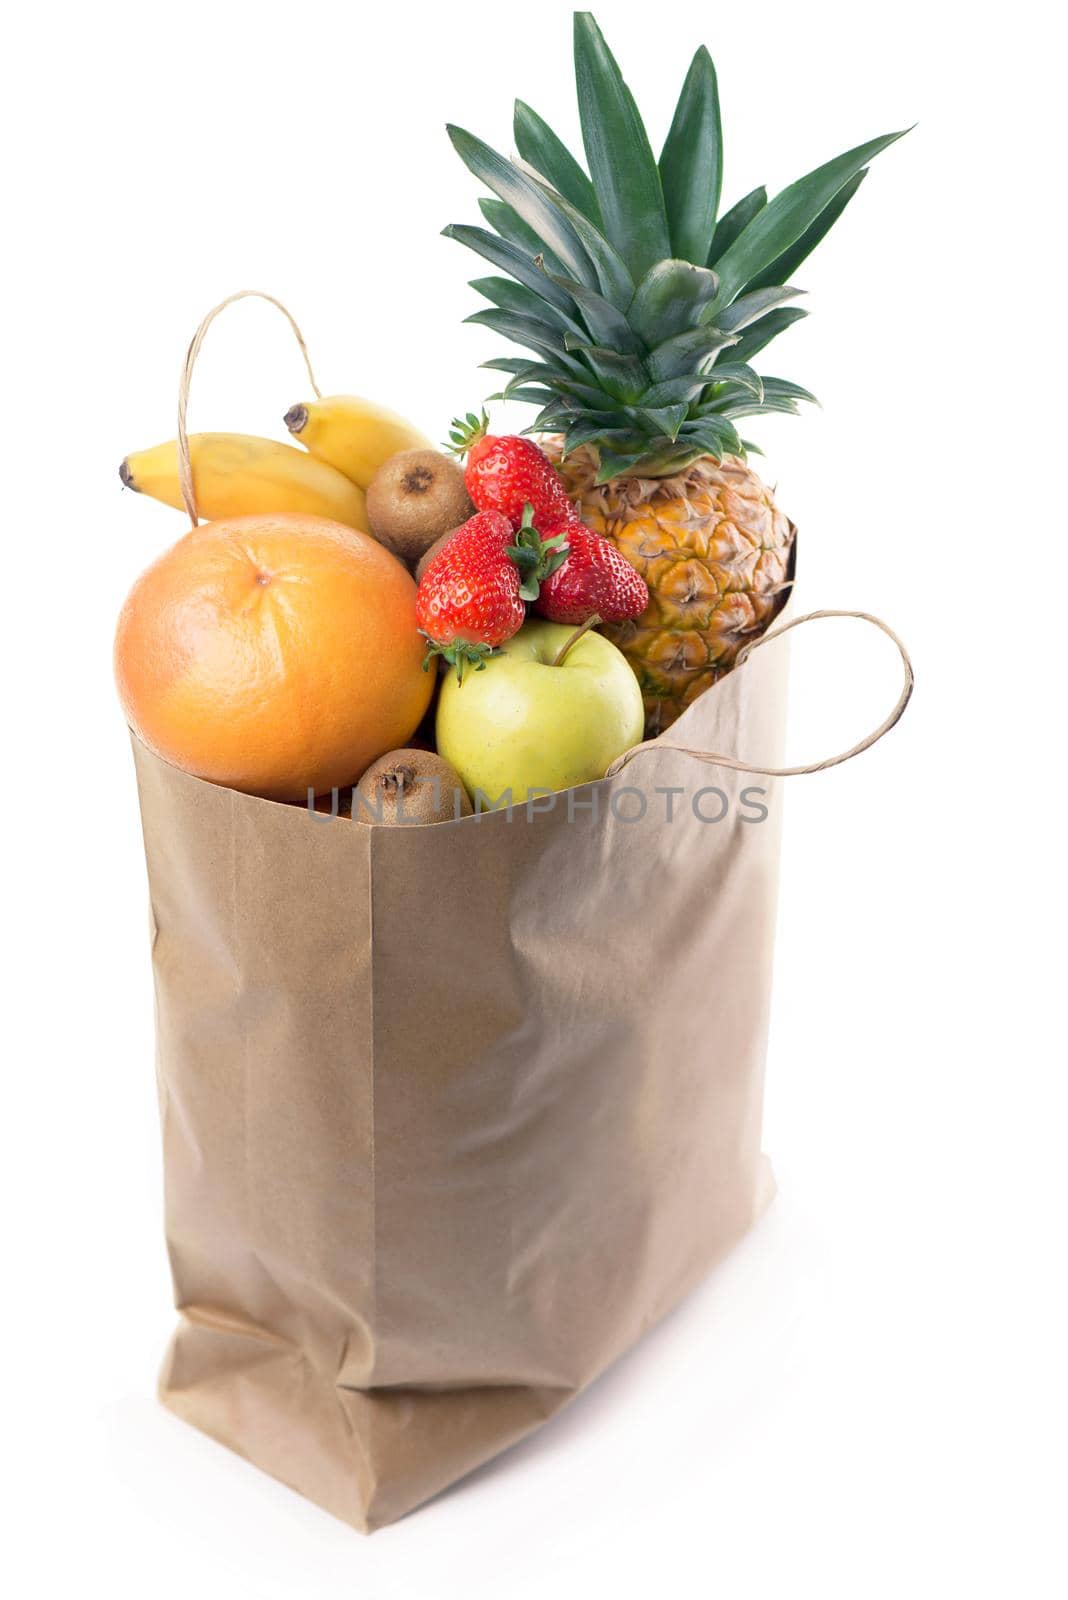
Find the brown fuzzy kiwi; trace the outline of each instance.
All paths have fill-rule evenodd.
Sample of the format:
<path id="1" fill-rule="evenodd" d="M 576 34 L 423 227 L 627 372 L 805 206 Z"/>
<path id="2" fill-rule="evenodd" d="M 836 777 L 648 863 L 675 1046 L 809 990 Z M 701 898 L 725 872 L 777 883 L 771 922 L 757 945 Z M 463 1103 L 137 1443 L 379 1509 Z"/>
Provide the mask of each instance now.
<path id="1" fill-rule="evenodd" d="M 420 558 L 415 568 L 415 574 L 416 582 L 420 581 L 426 569 L 448 542 L 458 528 L 454 527 L 449 529 L 433 542 Z"/>
<path id="2" fill-rule="evenodd" d="M 352 794 L 352 819 L 370 825 L 412 825 L 450 821 L 472 814 L 473 808 L 462 782 L 452 767 L 435 753 L 413 748 L 392 751 L 378 759 L 364 773 Z"/>
<path id="3" fill-rule="evenodd" d="M 416 562 L 441 535 L 466 521 L 475 511 L 465 488 L 462 469 L 452 458 L 430 449 L 415 449 L 396 454 L 383 463 L 368 487 L 366 504 L 371 530 L 378 541 L 406 561 Z"/>

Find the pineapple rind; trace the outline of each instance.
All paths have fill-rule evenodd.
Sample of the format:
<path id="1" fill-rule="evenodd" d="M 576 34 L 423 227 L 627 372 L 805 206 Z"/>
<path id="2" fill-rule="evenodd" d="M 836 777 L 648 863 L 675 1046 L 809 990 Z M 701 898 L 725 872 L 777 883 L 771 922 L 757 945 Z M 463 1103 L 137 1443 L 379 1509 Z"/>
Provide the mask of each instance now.
<path id="1" fill-rule="evenodd" d="M 597 456 L 587 448 L 560 460 L 561 440 L 549 438 L 539 442 L 556 463 L 584 524 L 607 537 L 643 576 L 650 590 L 650 605 L 636 621 L 601 628 L 628 658 L 642 689 L 650 738 L 665 730 L 697 696 L 732 669 L 743 644 L 762 633 L 784 605 L 789 592 L 796 530 L 752 468 L 739 458 L 703 458 L 673 478 L 627 478 L 597 485 Z"/>

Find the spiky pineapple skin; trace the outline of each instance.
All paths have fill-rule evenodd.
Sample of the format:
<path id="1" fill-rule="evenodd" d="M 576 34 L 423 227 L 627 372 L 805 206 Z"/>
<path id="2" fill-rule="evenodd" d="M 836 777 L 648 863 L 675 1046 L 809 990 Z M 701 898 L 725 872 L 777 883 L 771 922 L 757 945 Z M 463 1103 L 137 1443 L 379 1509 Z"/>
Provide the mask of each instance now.
<path id="1" fill-rule="evenodd" d="M 790 588 L 796 530 L 755 472 L 741 459 L 703 457 L 674 477 L 658 479 L 627 477 L 596 486 L 596 457 L 586 448 L 561 461 L 559 439 L 542 441 L 561 474 L 584 523 L 609 538 L 642 575 L 650 590 L 650 605 L 638 620 L 601 629 L 623 651 L 637 675 L 645 701 L 648 737 L 661 733 L 702 693 L 733 667 L 743 644 L 762 634 L 784 605 Z"/>

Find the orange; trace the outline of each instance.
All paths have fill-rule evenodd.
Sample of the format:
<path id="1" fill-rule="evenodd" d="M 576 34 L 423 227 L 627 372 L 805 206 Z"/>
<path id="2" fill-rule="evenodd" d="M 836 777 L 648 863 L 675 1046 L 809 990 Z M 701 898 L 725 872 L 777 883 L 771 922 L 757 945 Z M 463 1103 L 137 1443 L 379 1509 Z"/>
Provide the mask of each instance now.
<path id="1" fill-rule="evenodd" d="M 395 557 L 364 533 L 315 516 L 277 513 L 221 520 L 193 529 L 137 580 L 120 615 L 115 646 L 116 681 L 128 722 L 139 738 L 165 761 L 206 780 L 271 799 L 305 801 L 309 786 L 317 793 L 354 783 L 377 756 L 407 744 L 427 709 L 435 678 L 422 667 L 425 646 L 415 623 L 415 583 Z"/>

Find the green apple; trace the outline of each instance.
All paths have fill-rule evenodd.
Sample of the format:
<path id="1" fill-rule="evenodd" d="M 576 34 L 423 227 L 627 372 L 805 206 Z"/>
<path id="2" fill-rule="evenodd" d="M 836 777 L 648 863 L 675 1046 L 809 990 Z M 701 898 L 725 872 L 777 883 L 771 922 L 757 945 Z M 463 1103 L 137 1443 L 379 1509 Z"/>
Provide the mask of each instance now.
<path id="1" fill-rule="evenodd" d="M 562 790 L 601 778 L 613 760 L 643 738 L 644 708 L 638 682 L 625 657 L 608 639 L 592 631 L 581 635 L 558 666 L 553 664 L 575 628 L 532 619 L 484 663 L 484 669 L 466 672 L 461 683 L 453 672 L 443 682 L 436 719 L 437 748 L 441 756 L 457 770 L 472 795 L 479 790 L 493 806 L 520 805 L 537 793 Z"/>

